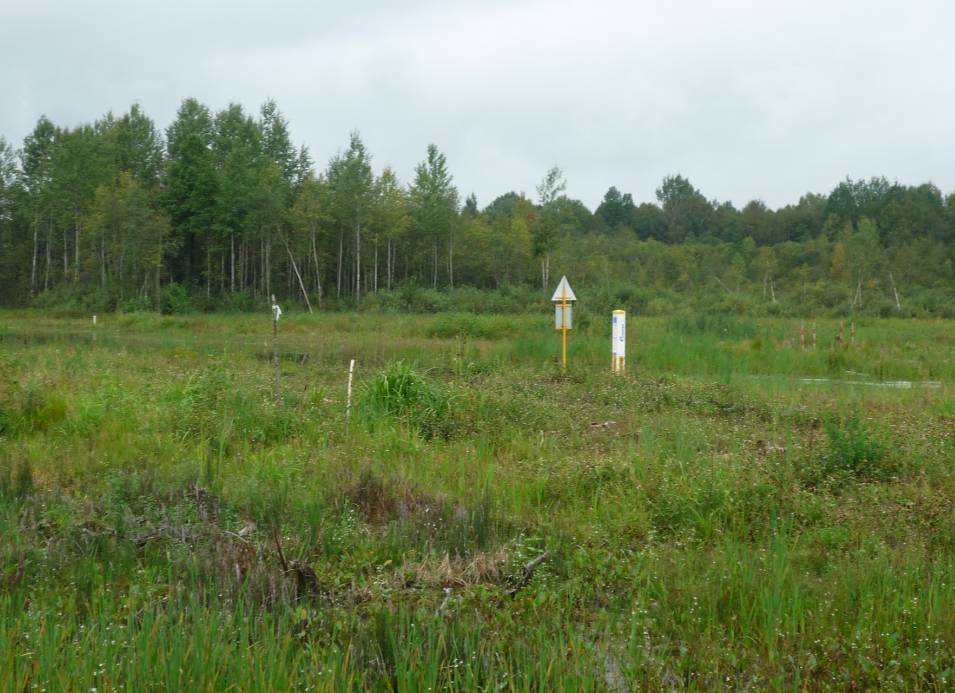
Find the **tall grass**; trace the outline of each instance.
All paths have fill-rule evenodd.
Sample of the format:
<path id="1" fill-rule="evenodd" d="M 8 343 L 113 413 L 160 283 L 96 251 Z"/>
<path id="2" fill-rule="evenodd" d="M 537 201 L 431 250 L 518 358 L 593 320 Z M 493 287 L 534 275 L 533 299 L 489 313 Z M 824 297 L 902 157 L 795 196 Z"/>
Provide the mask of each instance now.
<path id="1" fill-rule="evenodd" d="M 499 332 L 439 335 L 433 317 L 339 316 L 289 320 L 279 351 L 309 357 L 281 359 L 283 402 L 274 401 L 274 370 L 256 318 L 188 318 L 184 324 L 103 325 L 94 343 L 69 320 L 15 318 L 1 340 L 3 409 L 10 423 L 0 437 L 0 690 L 516 690 L 946 690 L 955 653 L 955 529 L 953 464 L 949 325 L 895 322 L 856 325 L 856 346 L 804 352 L 789 342 L 790 322 L 705 319 L 631 321 L 629 372 L 610 376 L 608 337 L 592 326 L 573 332 L 567 373 L 554 361 L 558 339 L 550 327 L 503 320 Z M 358 357 L 358 425 L 345 425 L 347 358 Z M 841 384 L 930 375 L 940 385 L 902 389 Z M 524 581 L 524 565 L 548 551 L 548 558 Z M 829 381 L 804 384 L 817 367 Z"/>

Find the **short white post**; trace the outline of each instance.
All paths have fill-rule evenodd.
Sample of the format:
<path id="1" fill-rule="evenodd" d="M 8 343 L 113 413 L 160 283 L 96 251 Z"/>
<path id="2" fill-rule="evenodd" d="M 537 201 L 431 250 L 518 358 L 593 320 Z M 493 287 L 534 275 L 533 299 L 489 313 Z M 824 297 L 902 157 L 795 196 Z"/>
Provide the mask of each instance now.
<path id="1" fill-rule="evenodd" d="M 626 330 L 626 313 L 622 310 L 615 310 L 612 317 L 613 321 L 612 326 L 612 373 L 618 373 L 623 372 L 625 368 Z"/>
<path id="2" fill-rule="evenodd" d="M 353 372 L 354 370 L 355 360 L 351 359 L 349 368 L 348 387 L 347 393 L 346 416 L 346 423 L 350 423 L 350 416 L 352 392 Z"/>
<path id="3" fill-rule="evenodd" d="M 93 326 L 95 327 L 97 324 L 97 317 L 95 314 L 93 317 Z"/>

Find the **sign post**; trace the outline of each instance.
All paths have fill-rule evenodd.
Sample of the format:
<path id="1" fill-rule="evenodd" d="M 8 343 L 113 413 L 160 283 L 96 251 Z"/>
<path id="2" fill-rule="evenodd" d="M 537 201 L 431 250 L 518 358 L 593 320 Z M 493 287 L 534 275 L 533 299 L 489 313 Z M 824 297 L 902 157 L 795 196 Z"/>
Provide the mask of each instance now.
<path id="1" fill-rule="evenodd" d="M 626 328 L 626 313 L 622 310 L 614 310 L 613 314 L 612 337 L 612 373 L 618 373 L 623 372 L 625 368 Z"/>
<path id="2" fill-rule="evenodd" d="M 276 403 L 281 402 L 280 374 L 279 367 L 279 358 L 277 334 L 277 323 L 282 313 L 281 309 L 276 302 L 274 294 L 272 296 L 273 334 L 273 343 L 274 361 L 276 385 Z"/>
<path id="3" fill-rule="evenodd" d="M 566 371 L 566 356 L 567 330 L 572 328 L 572 306 L 567 301 L 576 301 L 577 299 L 565 276 L 563 276 L 553 295 L 552 301 L 560 303 L 555 303 L 555 317 L 556 329 L 561 330 L 563 346 L 562 351 L 562 367 Z"/>

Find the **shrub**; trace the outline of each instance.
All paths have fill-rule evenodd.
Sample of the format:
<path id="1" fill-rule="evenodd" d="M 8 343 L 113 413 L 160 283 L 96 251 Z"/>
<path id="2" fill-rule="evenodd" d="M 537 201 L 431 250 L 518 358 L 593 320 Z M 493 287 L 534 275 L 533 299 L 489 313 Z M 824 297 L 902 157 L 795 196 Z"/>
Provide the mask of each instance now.
<path id="1" fill-rule="evenodd" d="M 182 314 L 192 312 L 193 308 L 186 288 L 178 284 L 173 282 L 162 287 L 161 294 L 161 308 L 163 314 Z"/>

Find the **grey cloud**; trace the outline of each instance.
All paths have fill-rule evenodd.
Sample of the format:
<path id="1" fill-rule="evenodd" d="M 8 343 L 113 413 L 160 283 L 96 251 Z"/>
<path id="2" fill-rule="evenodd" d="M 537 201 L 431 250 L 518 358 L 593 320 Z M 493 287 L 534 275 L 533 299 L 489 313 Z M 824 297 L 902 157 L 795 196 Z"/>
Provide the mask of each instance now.
<path id="1" fill-rule="evenodd" d="M 3 12 L 13 20 L 0 27 L 0 134 L 19 142 L 42 113 L 64 126 L 92 120 L 109 110 L 121 113 L 135 100 L 165 128 L 182 98 L 193 96 L 217 109 L 234 100 L 251 110 L 273 96 L 290 120 L 294 138 L 309 145 L 319 166 L 346 142 L 349 130 L 360 128 L 379 168 L 390 163 L 405 181 L 432 141 L 446 153 L 456 181 L 465 194 L 475 190 L 482 205 L 509 189 L 531 192 L 545 170 L 556 163 L 566 169 L 570 193 L 594 208 L 610 184 L 633 193 L 635 200 L 650 200 L 664 174 L 681 172 L 708 196 L 740 204 L 757 197 L 774 206 L 794 202 L 807 191 L 825 192 L 844 176 L 884 175 L 912 184 L 931 180 L 948 192 L 955 188 L 955 134 L 949 124 L 955 101 L 955 42 L 948 40 L 955 9 L 949 2 L 810 2 L 782 4 L 744 1 L 647 3 L 597 2 L 456 3 L 438 2 L 277 3 L 174 2 L 164 3 L 20 3 Z"/>

